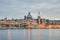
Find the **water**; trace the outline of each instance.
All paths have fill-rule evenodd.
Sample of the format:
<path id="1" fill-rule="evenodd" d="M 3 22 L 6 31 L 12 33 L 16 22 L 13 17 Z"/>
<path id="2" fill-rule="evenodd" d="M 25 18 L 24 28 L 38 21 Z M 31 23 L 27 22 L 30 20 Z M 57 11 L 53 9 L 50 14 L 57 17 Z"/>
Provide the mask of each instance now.
<path id="1" fill-rule="evenodd" d="M 11 29 L 7 30 L 0 30 L 0 40 L 60 40 L 60 29 L 30 29 L 32 30 L 25 29 L 21 30 L 23 29 L 16 30 L 18 29 L 14 30 L 9 30 Z"/>

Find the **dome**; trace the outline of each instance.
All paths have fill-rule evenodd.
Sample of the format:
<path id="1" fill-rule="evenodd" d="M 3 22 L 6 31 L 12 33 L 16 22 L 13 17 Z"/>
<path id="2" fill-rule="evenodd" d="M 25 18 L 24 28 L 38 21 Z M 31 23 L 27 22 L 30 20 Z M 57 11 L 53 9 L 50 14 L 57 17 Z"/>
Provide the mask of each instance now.
<path id="1" fill-rule="evenodd" d="M 28 12 L 27 19 L 32 19 L 32 17 L 30 13 L 31 12 Z"/>

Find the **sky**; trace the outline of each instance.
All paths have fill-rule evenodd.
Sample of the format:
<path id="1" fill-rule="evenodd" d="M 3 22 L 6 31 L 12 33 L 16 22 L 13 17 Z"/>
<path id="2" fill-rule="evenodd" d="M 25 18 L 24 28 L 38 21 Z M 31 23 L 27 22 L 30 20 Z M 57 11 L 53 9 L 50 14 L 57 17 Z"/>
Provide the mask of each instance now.
<path id="1" fill-rule="evenodd" d="M 25 17 L 23 16 L 28 14 L 29 11 L 33 17 L 33 18 L 37 18 L 39 12 L 40 12 L 41 18 L 50 19 L 57 19 L 58 20 L 59 19 L 60 21 L 60 0 L 0 0 L 0 19 L 3 18 L 8 17 L 6 18 L 10 18 L 21 19 Z"/>

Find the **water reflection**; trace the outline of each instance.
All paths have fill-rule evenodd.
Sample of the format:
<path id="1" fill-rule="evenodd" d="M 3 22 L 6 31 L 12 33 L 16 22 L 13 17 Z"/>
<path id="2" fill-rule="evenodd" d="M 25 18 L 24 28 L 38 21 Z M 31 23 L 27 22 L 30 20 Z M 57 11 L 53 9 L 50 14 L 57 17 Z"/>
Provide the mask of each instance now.
<path id="1" fill-rule="evenodd" d="M 49 32 L 49 40 L 60 40 L 60 29 L 50 29 Z"/>
<path id="2" fill-rule="evenodd" d="M 9 31 L 5 30 L 0 30 L 0 40 L 7 40 L 7 32 Z"/>
<path id="3" fill-rule="evenodd" d="M 8 30 L 8 37 L 7 35 L 8 39 L 9 40 L 11 40 L 11 33 L 9 28 Z"/>
<path id="4" fill-rule="evenodd" d="M 21 30 L 23 29 L 17 30 L 12 30 L 8 29 L 10 30 L 0 30 L 0 40 L 60 40 L 60 29 L 30 29 L 32 30 L 28 29 L 25 29 Z"/>

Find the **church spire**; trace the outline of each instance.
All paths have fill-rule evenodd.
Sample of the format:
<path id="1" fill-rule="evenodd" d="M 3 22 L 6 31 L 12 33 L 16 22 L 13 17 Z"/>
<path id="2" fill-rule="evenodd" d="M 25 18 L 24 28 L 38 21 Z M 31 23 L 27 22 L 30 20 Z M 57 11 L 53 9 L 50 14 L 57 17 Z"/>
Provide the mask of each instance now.
<path id="1" fill-rule="evenodd" d="M 40 25 L 40 18 L 41 20 L 40 13 L 40 12 L 38 12 L 38 22 Z"/>
<path id="2" fill-rule="evenodd" d="M 40 12 L 38 12 L 38 16 L 42 17 L 40 15 Z"/>

